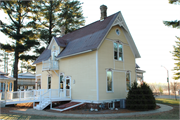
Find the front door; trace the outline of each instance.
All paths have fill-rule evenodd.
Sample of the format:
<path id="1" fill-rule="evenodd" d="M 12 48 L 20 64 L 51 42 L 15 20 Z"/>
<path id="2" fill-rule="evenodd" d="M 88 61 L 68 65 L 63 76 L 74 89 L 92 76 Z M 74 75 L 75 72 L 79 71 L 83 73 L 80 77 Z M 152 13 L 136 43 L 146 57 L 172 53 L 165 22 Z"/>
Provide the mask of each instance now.
<path id="1" fill-rule="evenodd" d="M 71 87 L 70 78 L 68 77 L 66 77 L 65 82 L 65 96 L 68 97 L 70 96 L 70 91 Z"/>
<path id="2" fill-rule="evenodd" d="M 35 87 L 36 90 L 41 89 L 41 76 L 36 76 L 36 80 Z"/>

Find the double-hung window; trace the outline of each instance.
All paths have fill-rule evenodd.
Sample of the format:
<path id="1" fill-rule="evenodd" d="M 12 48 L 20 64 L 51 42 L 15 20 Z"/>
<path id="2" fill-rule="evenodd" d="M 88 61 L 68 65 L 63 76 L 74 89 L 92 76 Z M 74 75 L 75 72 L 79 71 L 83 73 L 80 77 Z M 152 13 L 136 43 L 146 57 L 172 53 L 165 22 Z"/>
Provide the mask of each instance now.
<path id="1" fill-rule="evenodd" d="M 51 77 L 48 77 L 48 89 L 51 89 Z"/>
<path id="2" fill-rule="evenodd" d="M 130 85 L 131 81 L 130 72 L 126 72 L 126 90 L 129 90 L 130 89 Z"/>
<path id="3" fill-rule="evenodd" d="M 114 42 L 114 59 L 116 60 L 123 61 L 123 51 L 122 44 Z"/>
<path id="4" fill-rule="evenodd" d="M 107 92 L 112 92 L 113 90 L 113 84 L 112 71 L 107 71 Z"/>
<path id="5" fill-rule="evenodd" d="M 63 75 L 61 75 L 60 78 L 60 89 L 63 89 Z"/>

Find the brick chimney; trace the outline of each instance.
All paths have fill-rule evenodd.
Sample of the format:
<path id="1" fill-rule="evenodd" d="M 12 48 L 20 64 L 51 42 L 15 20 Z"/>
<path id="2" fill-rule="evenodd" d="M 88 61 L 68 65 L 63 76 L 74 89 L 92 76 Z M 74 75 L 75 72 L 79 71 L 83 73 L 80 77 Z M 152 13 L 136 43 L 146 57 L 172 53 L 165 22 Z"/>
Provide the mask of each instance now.
<path id="1" fill-rule="evenodd" d="M 61 37 L 65 35 L 65 26 L 61 26 L 60 28 L 61 32 L 60 37 L 61 35 Z"/>
<path id="2" fill-rule="evenodd" d="M 101 16 L 100 20 L 102 20 L 106 18 L 107 16 L 107 6 L 103 5 L 101 5 L 100 8 L 101 12 Z"/>

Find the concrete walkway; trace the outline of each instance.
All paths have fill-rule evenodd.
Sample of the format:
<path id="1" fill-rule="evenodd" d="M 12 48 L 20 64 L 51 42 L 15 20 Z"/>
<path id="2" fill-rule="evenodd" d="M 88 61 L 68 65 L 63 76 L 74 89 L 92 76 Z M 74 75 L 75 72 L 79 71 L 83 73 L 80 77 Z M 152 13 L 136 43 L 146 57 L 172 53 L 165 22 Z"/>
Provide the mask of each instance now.
<path id="1" fill-rule="evenodd" d="M 173 109 L 173 107 L 161 104 L 156 104 L 160 106 L 160 108 L 155 110 L 145 111 L 141 112 L 125 113 L 108 114 L 72 114 L 56 113 L 50 112 L 37 110 L 31 109 L 24 109 L 16 110 L 12 110 L 9 112 L 19 113 L 29 115 L 36 115 L 40 116 L 38 115 L 49 116 L 64 117 L 87 117 L 94 118 L 98 117 L 96 118 L 101 117 L 114 117 L 125 116 L 140 115 L 150 114 L 162 112 L 167 111 L 169 111 Z"/>

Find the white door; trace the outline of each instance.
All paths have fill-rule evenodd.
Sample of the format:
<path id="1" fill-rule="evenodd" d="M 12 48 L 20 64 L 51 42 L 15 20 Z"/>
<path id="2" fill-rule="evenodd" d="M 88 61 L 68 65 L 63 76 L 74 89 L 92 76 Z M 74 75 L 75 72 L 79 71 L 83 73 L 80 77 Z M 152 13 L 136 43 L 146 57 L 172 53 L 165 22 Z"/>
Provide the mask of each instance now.
<path id="1" fill-rule="evenodd" d="M 70 77 L 66 77 L 65 82 L 65 96 L 68 97 L 70 96 L 71 83 L 69 82 L 71 81 Z"/>

